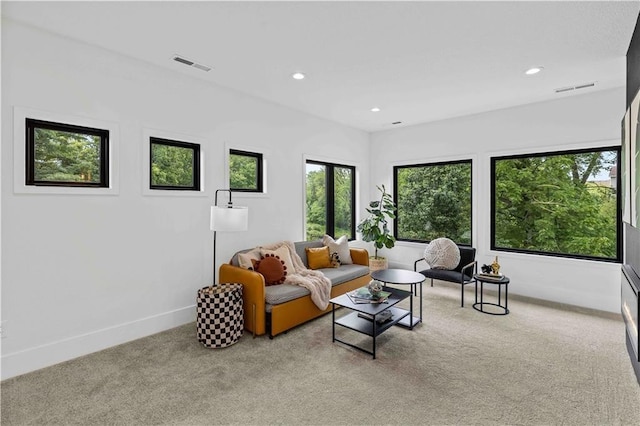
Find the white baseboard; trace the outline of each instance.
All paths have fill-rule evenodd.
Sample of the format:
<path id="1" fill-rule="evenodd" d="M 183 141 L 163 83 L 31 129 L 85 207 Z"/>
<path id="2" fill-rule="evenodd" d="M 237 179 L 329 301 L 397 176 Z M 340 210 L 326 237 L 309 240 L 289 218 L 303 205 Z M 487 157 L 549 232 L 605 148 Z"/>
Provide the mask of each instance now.
<path id="1" fill-rule="evenodd" d="M 30 372 L 98 351 L 160 332 L 195 321 L 195 304 L 186 307 L 133 321 L 102 329 L 39 346 L 7 354 L 3 354 L 1 360 L 1 376 L 2 380 Z"/>

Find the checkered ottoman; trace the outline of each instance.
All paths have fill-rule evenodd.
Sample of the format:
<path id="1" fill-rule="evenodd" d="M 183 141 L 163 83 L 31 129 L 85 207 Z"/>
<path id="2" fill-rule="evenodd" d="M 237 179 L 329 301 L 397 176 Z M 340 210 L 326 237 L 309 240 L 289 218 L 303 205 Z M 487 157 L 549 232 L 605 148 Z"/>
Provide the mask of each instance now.
<path id="1" fill-rule="evenodd" d="M 211 348 L 224 348 L 237 342 L 242 335 L 244 327 L 243 315 L 242 284 L 234 283 L 222 283 L 217 285 L 203 288 L 198 291 L 197 298 L 197 339 L 205 346 Z"/>

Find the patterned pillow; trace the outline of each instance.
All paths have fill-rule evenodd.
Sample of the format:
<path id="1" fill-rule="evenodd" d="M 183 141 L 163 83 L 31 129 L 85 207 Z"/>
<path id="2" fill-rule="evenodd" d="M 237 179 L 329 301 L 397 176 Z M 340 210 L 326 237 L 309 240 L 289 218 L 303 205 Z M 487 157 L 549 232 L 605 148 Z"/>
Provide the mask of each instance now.
<path id="1" fill-rule="evenodd" d="M 424 254 L 424 259 L 432 269 L 440 269 L 453 270 L 460 263 L 460 251 L 457 245 L 451 240 L 447 238 L 437 238 L 430 242 L 425 249 Z"/>
<path id="2" fill-rule="evenodd" d="M 289 249 L 285 244 L 274 250 L 269 250 L 261 248 L 259 258 L 261 254 L 263 256 L 268 254 L 277 256 L 283 261 L 287 271 L 290 273 L 294 273 L 295 269 L 289 250 Z"/>
<path id="3" fill-rule="evenodd" d="M 323 245 L 328 246 L 331 253 L 335 252 L 338 254 L 341 264 L 352 264 L 353 262 L 350 253 L 350 249 L 348 244 L 348 240 L 346 234 L 336 240 L 334 240 L 330 235 L 325 235 L 322 239 Z"/>
<path id="4" fill-rule="evenodd" d="M 305 250 L 307 256 L 307 260 L 309 269 L 331 268 L 331 259 L 328 245 L 323 247 L 315 248 L 306 247 Z"/>
<path id="5" fill-rule="evenodd" d="M 262 256 L 260 260 L 252 260 L 254 270 L 264 276 L 266 286 L 280 284 L 284 282 L 287 274 L 286 267 L 283 261 L 276 255 L 267 254 Z"/>

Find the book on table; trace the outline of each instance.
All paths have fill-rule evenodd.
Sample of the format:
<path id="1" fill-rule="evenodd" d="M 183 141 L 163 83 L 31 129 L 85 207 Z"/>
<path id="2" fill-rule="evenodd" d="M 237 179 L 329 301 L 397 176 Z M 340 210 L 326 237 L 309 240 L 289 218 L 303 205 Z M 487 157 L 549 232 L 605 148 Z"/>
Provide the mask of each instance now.
<path id="1" fill-rule="evenodd" d="M 357 304 L 370 303 L 382 303 L 386 302 L 391 293 L 386 291 L 382 291 L 376 295 L 371 294 L 365 286 L 347 293 L 352 302 Z"/>
<path id="2" fill-rule="evenodd" d="M 386 310 L 374 316 L 377 323 L 384 323 L 392 319 L 393 315 L 391 311 L 390 310 Z M 361 312 L 359 312 L 358 315 L 360 317 L 368 320 L 373 321 L 374 317 L 373 315 Z"/>
<path id="3" fill-rule="evenodd" d="M 504 275 L 502 274 L 482 273 L 478 274 L 477 273 L 477 277 L 484 280 L 488 280 L 499 281 L 503 279 Z"/>

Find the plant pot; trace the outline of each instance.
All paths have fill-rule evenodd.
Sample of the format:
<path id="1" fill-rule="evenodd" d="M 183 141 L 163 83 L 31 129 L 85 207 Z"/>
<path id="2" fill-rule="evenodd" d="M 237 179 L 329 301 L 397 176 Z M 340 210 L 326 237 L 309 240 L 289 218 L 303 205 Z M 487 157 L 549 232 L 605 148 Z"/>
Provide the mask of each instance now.
<path id="1" fill-rule="evenodd" d="M 370 257 L 369 260 L 369 267 L 370 271 L 374 271 L 388 268 L 388 262 L 386 258 L 382 257 Z"/>

